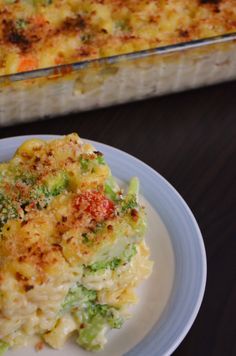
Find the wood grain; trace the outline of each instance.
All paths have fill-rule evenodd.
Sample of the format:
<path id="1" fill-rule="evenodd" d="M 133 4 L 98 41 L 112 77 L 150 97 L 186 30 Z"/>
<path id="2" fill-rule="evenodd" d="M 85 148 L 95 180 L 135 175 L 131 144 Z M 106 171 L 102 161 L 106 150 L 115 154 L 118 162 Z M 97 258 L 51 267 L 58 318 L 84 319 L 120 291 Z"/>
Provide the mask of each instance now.
<path id="1" fill-rule="evenodd" d="M 0 128 L 0 138 L 25 134 L 53 133 L 62 134 L 77 131 L 81 136 L 109 144 L 128 152 L 144 161 L 159 172 L 174 185 L 187 202 L 198 220 L 204 239 L 207 252 L 208 266 L 208 276 L 205 297 L 199 314 L 190 332 L 173 355 L 180 356 L 231 356 L 236 355 L 236 329 L 235 325 L 236 315 L 236 221 L 235 217 L 236 205 L 236 108 L 235 104 L 236 82 L 211 87 L 189 92 L 172 95 L 105 109 L 62 117 L 8 128 Z"/>

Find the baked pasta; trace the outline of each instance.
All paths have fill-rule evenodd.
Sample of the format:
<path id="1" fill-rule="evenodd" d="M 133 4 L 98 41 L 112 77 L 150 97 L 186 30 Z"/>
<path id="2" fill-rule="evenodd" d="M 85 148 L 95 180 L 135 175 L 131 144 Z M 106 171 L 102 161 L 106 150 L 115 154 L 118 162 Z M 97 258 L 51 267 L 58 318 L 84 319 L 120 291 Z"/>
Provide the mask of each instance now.
<path id="1" fill-rule="evenodd" d="M 152 263 L 149 259 L 149 251 L 144 241 L 146 222 L 144 209 L 138 201 L 138 178 L 132 178 L 126 194 L 117 185 L 102 154 L 88 143 L 83 143 L 76 133 L 62 138 L 47 142 L 35 139 L 26 142 L 20 146 L 14 156 L 9 162 L 0 164 L 0 355 L 10 347 L 27 345 L 35 335 L 47 344 L 56 349 L 61 348 L 69 335 L 73 333 L 78 344 L 88 350 L 100 350 L 106 342 L 105 332 L 113 328 L 120 328 L 128 316 L 127 307 L 137 301 L 134 289 L 143 279 L 148 277 L 152 268 Z"/>
<path id="2" fill-rule="evenodd" d="M 0 0 L 0 75 L 16 73 L 63 64 L 76 62 L 142 50 L 219 35 L 236 31 L 236 5 L 235 0 L 130 0 L 123 1 L 116 0 Z"/>

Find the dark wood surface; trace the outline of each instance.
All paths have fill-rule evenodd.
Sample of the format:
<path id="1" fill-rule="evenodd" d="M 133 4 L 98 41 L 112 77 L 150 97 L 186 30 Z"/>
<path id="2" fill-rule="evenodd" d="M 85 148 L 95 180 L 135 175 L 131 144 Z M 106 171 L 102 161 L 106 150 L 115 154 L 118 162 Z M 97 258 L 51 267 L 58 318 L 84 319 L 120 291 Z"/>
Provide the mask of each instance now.
<path id="1" fill-rule="evenodd" d="M 121 149 L 139 158 L 151 166 L 165 177 L 180 193 L 190 206 L 200 226 L 203 235 L 207 253 L 208 265 L 207 285 L 203 303 L 197 318 L 193 326 L 185 339 L 173 355 L 178 356 L 231 356 L 236 355 L 236 220 L 235 212 L 236 206 L 236 81 L 212 87 L 114 107 L 6 128 L 0 128 L 0 138 L 18 135 L 48 133 L 63 134 L 76 131 L 83 137 L 103 142 Z"/>

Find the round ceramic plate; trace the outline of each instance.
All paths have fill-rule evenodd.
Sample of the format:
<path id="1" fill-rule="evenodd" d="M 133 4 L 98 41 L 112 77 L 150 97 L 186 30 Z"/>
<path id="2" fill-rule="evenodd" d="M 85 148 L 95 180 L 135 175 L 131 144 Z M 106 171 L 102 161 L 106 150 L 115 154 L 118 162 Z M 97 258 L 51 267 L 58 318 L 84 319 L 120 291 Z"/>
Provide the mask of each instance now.
<path id="1" fill-rule="evenodd" d="M 185 337 L 196 317 L 203 297 L 206 280 L 206 257 L 202 237 L 195 219 L 185 202 L 172 186 L 161 176 L 146 164 L 124 152 L 103 144 L 90 141 L 98 150 L 104 153 L 106 161 L 110 165 L 113 175 L 117 177 L 122 185 L 126 185 L 132 176 L 139 176 L 141 189 L 141 198 L 146 206 L 148 223 L 147 242 L 151 251 L 151 258 L 154 262 L 153 272 L 149 279 L 144 282 L 138 291 L 139 297 L 139 304 L 132 309 L 133 317 L 127 322 L 121 330 L 112 331 L 108 336 L 108 342 L 103 351 L 99 352 L 99 356 L 139 356 L 143 355 L 154 356 L 170 355 Z M 84 351 L 70 340 L 61 351 L 55 351 L 46 347 L 40 352 L 40 356 L 76 356 L 93 355 Z M 9 160 L 21 142 L 33 136 L 23 136 L 0 140 L 0 161 Z M 37 354 L 32 347 L 7 352 L 11 356 L 31 356 Z M 37 135 L 38 138 L 51 139 L 57 137 L 49 135 Z"/>

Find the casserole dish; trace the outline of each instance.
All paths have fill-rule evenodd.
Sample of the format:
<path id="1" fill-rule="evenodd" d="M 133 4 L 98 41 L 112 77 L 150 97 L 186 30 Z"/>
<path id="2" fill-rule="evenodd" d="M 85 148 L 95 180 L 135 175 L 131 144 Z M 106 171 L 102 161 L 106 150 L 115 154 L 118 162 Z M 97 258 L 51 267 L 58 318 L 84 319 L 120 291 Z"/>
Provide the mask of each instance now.
<path id="1" fill-rule="evenodd" d="M 220 35 L 221 31 L 217 27 L 217 36 L 200 39 L 196 39 L 175 44 L 163 45 L 163 41 L 157 48 L 140 50 L 124 54 L 117 54 L 100 58 L 82 60 L 67 64 L 54 65 L 47 68 L 39 69 L 13 74 L 7 74 L 0 76 L 0 125 L 9 125 L 14 123 L 27 121 L 37 118 L 49 117 L 92 109 L 179 91 L 231 80 L 236 78 L 236 32 L 232 32 L 235 26 L 229 15 L 225 20 L 225 24 L 231 21 L 231 32 Z"/>

